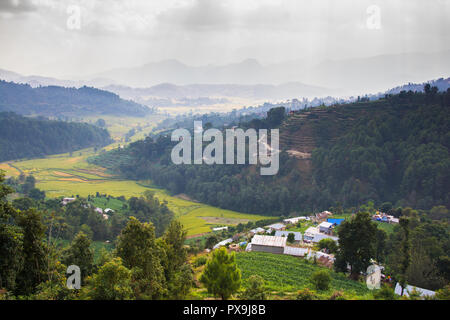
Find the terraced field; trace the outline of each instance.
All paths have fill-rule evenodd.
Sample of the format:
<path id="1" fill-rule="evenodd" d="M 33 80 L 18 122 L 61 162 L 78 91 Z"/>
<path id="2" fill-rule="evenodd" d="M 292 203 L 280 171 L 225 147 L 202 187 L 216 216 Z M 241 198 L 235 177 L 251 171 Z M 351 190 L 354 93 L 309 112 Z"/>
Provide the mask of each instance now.
<path id="1" fill-rule="evenodd" d="M 295 292 L 306 287 L 313 289 L 309 279 L 313 273 L 324 268 L 300 258 L 290 256 L 259 252 L 241 252 L 236 254 L 236 262 L 242 273 L 242 277 L 245 281 L 252 275 L 258 275 L 264 278 L 269 289 L 274 292 Z M 364 283 L 357 282 L 349 279 L 346 276 L 329 271 L 332 278 L 331 287 L 326 294 L 330 294 L 335 290 L 341 290 L 350 295 L 360 297 L 370 295 L 370 292 Z"/>
<path id="2" fill-rule="evenodd" d="M 179 218 L 187 230 L 189 236 L 210 232 L 212 227 L 219 225 L 234 225 L 241 222 L 245 223 L 250 220 L 254 221 L 267 218 L 259 215 L 242 214 L 237 212 L 217 208 L 191 201 L 178 198 L 170 195 L 164 190 L 153 186 L 150 181 L 137 181 L 125 180 L 106 172 L 104 168 L 88 163 L 85 159 L 97 153 L 91 148 L 68 154 L 63 154 L 51 156 L 45 158 L 21 161 L 12 161 L 0 164 L 0 169 L 6 171 L 6 176 L 17 176 L 21 173 L 34 176 L 37 181 L 37 188 L 46 191 L 47 197 L 52 198 L 64 196 L 77 196 L 85 197 L 98 193 L 111 195 L 117 197 L 122 195 L 127 198 L 140 195 L 147 190 L 152 190 L 160 201 L 166 201 L 168 206 Z M 117 148 L 117 143 L 107 147 L 108 148 Z"/>

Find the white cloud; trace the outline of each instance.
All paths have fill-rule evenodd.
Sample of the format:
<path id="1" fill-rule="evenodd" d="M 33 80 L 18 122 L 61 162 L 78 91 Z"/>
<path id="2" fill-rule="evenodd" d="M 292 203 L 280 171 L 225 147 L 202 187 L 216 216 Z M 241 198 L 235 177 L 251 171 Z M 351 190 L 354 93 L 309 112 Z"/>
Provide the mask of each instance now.
<path id="1" fill-rule="evenodd" d="M 331 59 L 403 52 L 449 50 L 450 10 L 450 1 L 444 0 L 266 0 L 101 0 L 15 0 L 2 0 L 0 4 L 0 40 L 4 49 L 0 51 L 0 67 L 27 73 L 45 72 L 49 74 L 80 73 L 93 73 L 114 67 L 129 66 L 152 61 L 173 58 L 192 64 L 225 63 L 250 58 L 271 62 L 311 57 Z M 79 5 L 81 9 L 81 30 L 69 30 L 66 26 L 68 5 Z M 366 25 L 367 14 L 366 10 L 372 4 L 381 8 L 381 30 L 369 30 Z"/>

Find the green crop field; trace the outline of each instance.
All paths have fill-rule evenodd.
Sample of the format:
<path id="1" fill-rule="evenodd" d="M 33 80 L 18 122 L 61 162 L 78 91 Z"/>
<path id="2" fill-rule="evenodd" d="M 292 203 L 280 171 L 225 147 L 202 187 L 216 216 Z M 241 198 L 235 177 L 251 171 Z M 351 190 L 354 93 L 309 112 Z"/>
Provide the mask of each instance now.
<path id="1" fill-rule="evenodd" d="M 169 208 L 175 213 L 187 230 L 189 236 L 210 232 L 212 227 L 220 225 L 234 225 L 267 218 L 259 215 L 244 214 L 207 205 L 169 195 L 164 189 L 160 189 L 152 185 L 150 181 L 139 181 L 125 180 L 110 174 L 104 168 L 87 162 L 87 158 L 96 154 L 101 151 L 94 152 L 94 148 L 90 148 L 70 153 L 55 155 L 37 159 L 0 163 L 0 169 L 5 171 L 7 176 L 17 176 L 22 173 L 36 177 L 38 188 L 45 191 L 47 197 L 52 198 L 64 196 L 69 197 L 78 195 L 84 197 L 98 193 L 114 196 L 137 197 L 141 195 L 147 190 L 151 190 L 160 201 L 166 201 Z M 119 209 L 114 204 L 98 203 L 98 207 L 104 208 L 109 207 L 113 209 Z M 103 148 L 108 149 L 117 147 L 118 143 Z"/>
<path id="2" fill-rule="evenodd" d="M 259 252 L 240 252 L 236 254 L 237 264 L 241 271 L 244 282 L 252 275 L 258 275 L 265 279 L 267 287 L 270 291 L 281 292 L 296 292 L 307 287 L 311 289 L 314 289 L 309 280 L 312 274 L 317 271 L 326 268 L 312 263 L 300 258 L 290 256 Z M 331 286 L 329 290 L 323 294 L 331 295 L 334 290 L 342 290 L 347 294 L 356 298 L 370 298 L 370 291 L 364 283 L 351 280 L 342 274 L 336 273 L 330 270 L 330 273 L 332 277 Z"/>

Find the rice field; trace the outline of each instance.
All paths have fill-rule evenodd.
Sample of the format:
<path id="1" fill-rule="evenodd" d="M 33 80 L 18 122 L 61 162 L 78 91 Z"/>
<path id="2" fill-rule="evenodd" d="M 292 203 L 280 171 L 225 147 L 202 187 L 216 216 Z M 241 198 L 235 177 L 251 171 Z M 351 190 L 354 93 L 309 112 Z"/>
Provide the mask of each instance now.
<path id="1" fill-rule="evenodd" d="M 79 196 L 84 197 L 98 193 L 110 195 L 115 197 L 122 196 L 128 198 L 142 195 L 147 190 L 151 190 L 160 201 L 166 201 L 168 206 L 180 220 L 187 230 L 189 236 L 210 232 L 212 227 L 220 225 L 233 225 L 268 218 L 264 216 L 245 214 L 213 207 L 208 205 L 172 196 L 167 193 L 164 189 L 160 189 L 152 185 L 150 181 L 135 181 L 122 179 L 107 172 L 104 168 L 91 164 L 86 161 L 88 157 L 96 154 L 93 147 L 75 152 L 50 156 L 46 158 L 0 163 L 0 169 L 5 171 L 7 176 L 17 176 L 21 174 L 32 175 L 36 178 L 38 188 L 45 191 L 48 198 Z M 117 147 L 113 145 L 107 148 Z"/>

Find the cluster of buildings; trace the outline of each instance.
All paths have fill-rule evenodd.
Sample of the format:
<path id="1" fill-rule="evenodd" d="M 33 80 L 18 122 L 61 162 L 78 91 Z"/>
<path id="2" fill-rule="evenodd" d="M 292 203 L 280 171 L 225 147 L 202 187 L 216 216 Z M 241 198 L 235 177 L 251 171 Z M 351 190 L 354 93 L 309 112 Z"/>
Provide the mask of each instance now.
<path id="1" fill-rule="evenodd" d="M 284 254 L 299 257 L 305 257 L 309 259 L 313 259 L 316 258 L 318 262 L 329 267 L 331 267 L 334 262 L 334 256 L 326 253 L 312 251 L 311 248 L 306 248 L 290 246 L 287 245 L 287 236 L 279 236 L 255 235 L 247 246 L 246 251 L 262 252 L 266 252 L 276 254 Z"/>
<path id="2" fill-rule="evenodd" d="M 102 215 L 102 216 L 105 220 L 109 219 L 109 215 L 108 214 L 114 213 L 114 210 L 110 209 L 112 208 L 107 208 L 104 210 L 101 208 L 96 207 L 94 210 L 95 212 Z M 73 202 L 77 199 L 76 198 L 72 198 L 66 197 L 62 199 L 61 203 L 64 207 L 65 206 L 69 203 Z M 87 205 L 90 207 L 90 204 Z"/>
<path id="3" fill-rule="evenodd" d="M 381 222 L 390 223 L 399 223 L 399 219 L 394 217 L 395 216 L 384 214 L 386 213 L 378 212 L 376 214 L 372 216 L 372 220 Z"/>

